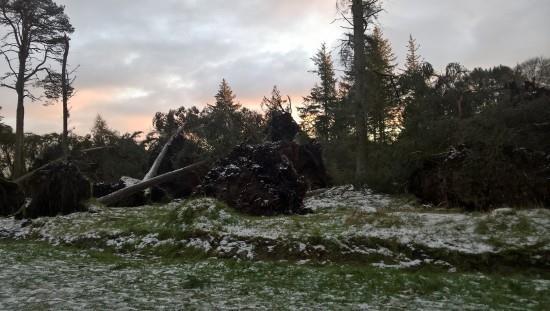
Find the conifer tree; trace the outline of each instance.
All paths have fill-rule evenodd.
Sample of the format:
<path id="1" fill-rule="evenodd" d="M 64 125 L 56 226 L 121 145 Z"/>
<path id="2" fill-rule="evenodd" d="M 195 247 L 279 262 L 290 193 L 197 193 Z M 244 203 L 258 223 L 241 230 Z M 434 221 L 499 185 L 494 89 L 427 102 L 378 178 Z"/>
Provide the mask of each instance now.
<path id="1" fill-rule="evenodd" d="M 324 141 L 328 141 L 330 138 L 331 129 L 334 119 L 335 107 L 338 99 L 336 86 L 337 82 L 332 57 L 330 53 L 327 49 L 325 43 L 323 43 L 317 53 L 312 59 L 317 69 L 313 71 L 318 77 L 321 83 L 315 85 L 308 96 L 304 98 L 304 106 L 299 108 L 300 116 L 302 120 L 302 125 L 307 132 Z"/>
<path id="2" fill-rule="evenodd" d="M 9 70 L 4 76 L 0 77 L 0 86 L 14 90 L 17 94 L 16 131 L 16 143 L 14 163 L 14 178 L 22 175 L 25 169 L 24 146 L 24 122 L 25 110 L 24 103 L 26 98 L 32 100 L 37 99 L 30 91 L 29 85 L 36 80 L 39 73 L 46 70 L 46 63 L 53 57 L 61 53 L 57 47 L 60 39 L 63 35 L 74 31 L 65 12 L 63 6 L 57 5 L 53 0 L 0 0 L 0 26 L 5 30 L 0 47 L 0 53 L 7 63 Z"/>
<path id="3" fill-rule="evenodd" d="M 242 141 L 242 127 L 243 129 L 242 119 L 239 110 L 241 106 L 236 100 L 236 96 L 233 92 L 227 81 L 223 79 L 219 86 L 219 89 L 215 96 L 215 103 L 209 106 L 202 113 L 205 120 L 204 134 L 213 149 L 214 153 L 223 154 L 230 151 L 236 145 Z"/>
<path id="4" fill-rule="evenodd" d="M 219 110 L 229 112 L 234 112 L 240 108 L 240 104 L 235 103 L 236 96 L 233 92 L 231 88 L 225 79 L 222 79 L 222 81 L 220 84 L 219 89 L 215 97 L 215 104 L 210 107 L 214 110 Z"/>
<path id="5" fill-rule="evenodd" d="M 368 78 L 367 82 L 369 86 L 368 98 L 369 106 L 369 124 L 370 136 L 373 137 L 374 141 L 382 143 L 387 142 L 389 132 L 395 132 L 395 129 L 388 129 L 389 126 L 395 126 L 395 122 L 392 122 L 395 115 L 394 109 L 396 102 L 393 80 L 393 72 L 396 66 L 395 63 L 396 58 L 393 53 L 391 45 L 388 40 L 383 37 L 383 33 L 379 27 L 375 27 L 372 34 L 368 39 L 369 43 L 367 49 Z"/>
<path id="6" fill-rule="evenodd" d="M 352 33 L 347 34 L 348 40 L 347 49 L 342 53 L 347 62 L 352 80 L 351 94 L 351 101 L 353 108 L 354 121 L 356 141 L 355 178 L 355 183 L 359 185 L 363 184 L 366 176 L 367 160 L 368 128 L 367 124 L 368 118 L 368 105 L 367 96 L 368 90 L 367 49 L 367 31 L 372 24 L 374 20 L 382 10 L 380 0 L 347 0 L 342 2 L 347 4 L 348 8 L 351 13 L 351 18 L 345 18 L 353 29 Z"/>
<path id="7" fill-rule="evenodd" d="M 407 51 L 405 67 L 405 71 L 408 72 L 417 72 L 421 69 L 422 61 L 420 56 L 418 52 L 420 47 L 417 43 L 416 39 L 410 34 L 408 43 L 407 47 Z"/>

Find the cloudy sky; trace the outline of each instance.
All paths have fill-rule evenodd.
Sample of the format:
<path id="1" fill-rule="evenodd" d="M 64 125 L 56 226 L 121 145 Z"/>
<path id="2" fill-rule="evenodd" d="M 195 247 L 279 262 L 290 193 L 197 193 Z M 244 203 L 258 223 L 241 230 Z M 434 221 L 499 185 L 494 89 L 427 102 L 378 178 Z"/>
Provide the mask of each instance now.
<path id="1" fill-rule="evenodd" d="M 101 114 L 112 127 L 123 132 L 150 129 L 153 113 L 181 106 L 202 106 L 212 102 L 220 80 L 227 79 L 243 105 L 256 109 L 275 84 L 298 104 L 315 82 L 310 59 L 323 41 L 336 51 L 342 33 L 341 24 L 331 22 L 337 17 L 334 0 L 58 0 L 66 9 L 76 30 L 72 40 L 70 62 L 73 66 L 80 65 L 76 84 L 77 94 L 72 100 L 70 127 L 80 134 L 88 132 L 96 115 Z M 385 0 L 379 23 L 392 44 L 399 61 L 404 58 L 408 36 L 411 32 L 421 46 L 421 55 L 438 69 L 453 61 L 458 61 L 470 68 L 478 66 L 486 67 L 501 64 L 514 65 L 532 56 L 550 56 L 550 0 Z M 26 130 L 38 133 L 58 131 L 61 125 L 61 109 L 59 105 L 45 107 L 38 103 L 27 103 Z M 11 90 L 0 88 L 0 105 L 5 124 L 15 125 L 15 97 Z M 5 65 L 0 62 L 0 70 L 5 71 Z"/>

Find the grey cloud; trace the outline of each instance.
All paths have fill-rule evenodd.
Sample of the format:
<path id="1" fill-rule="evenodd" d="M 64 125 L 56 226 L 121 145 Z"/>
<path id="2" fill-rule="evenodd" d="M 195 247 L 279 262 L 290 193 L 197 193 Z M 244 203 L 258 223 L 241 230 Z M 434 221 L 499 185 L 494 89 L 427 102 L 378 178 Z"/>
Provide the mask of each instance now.
<path id="1" fill-rule="evenodd" d="M 329 23 L 336 17 L 335 0 L 207 0 L 58 0 L 64 5 L 76 29 L 72 43 L 71 64 L 80 65 L 76 87 L 82 91 L 109 92 L 144 92 L 145 96 L 104 98 L 100 96 L 83 107 L 74 107 L 71 121 L 79 133 L 87 132 L 96 113 L 102 113 L 108 121 L 114 120 L 113 126 L 122 131 L 146 130 L 154 113 L 183 105 L 188 106 L 211 103 L 221 78 L 227 78 L 242 103 L 259 103 L 264 95 L 268 95 L 273 85 L 277 84 L 283 93 L 293 95 L 294 104 L 301 102 L 300 96 L 306 94 L 315 81 L 314 76 L 308 72 L 312 67 L 310 59 L 322 41 L 334 47 L 341 36 L 339 25 Z M 550 3 L 545 0 L 518 1 L 514 0 L 473 0 L 453 1 L 431 0 L 384 0 L 386 11 L 381 16 L 380 23 L 400 59 L 404 59 L 405 49 L 409 33 L 417 37 L 424 58 L 440 70 L 448 62 L 459 61 L 469 67 L 496 65 L 502 63 L 512 65 L 529 57 L 548 53 L 550 46 L 546 31 L 549 27 Z M 56 131 L 59 127 L 58 107 L 43 107 L 38 104 L 28 104 L 27 130 L 39 132 Z M 9 90 L 0 89 L 0 105 L 6 122 L 13 124 L 14 96 Z M 121 124 L 125 118 L 137 118 L 144 124 Z"/>

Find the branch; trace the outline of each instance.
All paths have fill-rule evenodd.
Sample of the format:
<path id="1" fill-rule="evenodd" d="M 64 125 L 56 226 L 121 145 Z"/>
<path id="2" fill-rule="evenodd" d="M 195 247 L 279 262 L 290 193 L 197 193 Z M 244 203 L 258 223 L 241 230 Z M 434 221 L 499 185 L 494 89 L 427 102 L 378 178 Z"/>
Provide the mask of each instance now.
<path id="1" fill-rule="evenodd" d="M 0 51 L 0 55 L 1 53 L 4 57 L 6 61 L 6 62 L 8 65 L 13 74 L 17 76 L 17 74 L 15 70 L 14 70 L 12 66 L 11 61 L 7 55 L 5 51 L 1 50 Z"/>
<path id="2" fill-rule="evenodd" d="M 4 87 L 14 90 L 16 90 L 16 88 L 10 85 L 9 85 L 2 83 L 1 82 L 0 87 Z"/>
<path id="3" fill-rule="evenodd" d="M 19 48 L 21 45 L 21 41 L 19 37 L 18 27 L 15 26 L 13 22 L 7 15 L 7 13 L 5 7 L 2 7 L 2 11 L 3 15 L 6 20 L 10 25 L 12 27 L 14 36 Z"/>
<path id="4" fill-rule="evenodd" d="M 48 58 L 48 49 L 46 49 L 44 53 L 44 57 L 41 63 L 36 66 L 35 68 L 29 75 L 25 76 L 24 81 L 29 80 L 29 79 L 40 71 L 46 70 L 47 71 L 49 69 L 41 67 L 47 62 Z"/>

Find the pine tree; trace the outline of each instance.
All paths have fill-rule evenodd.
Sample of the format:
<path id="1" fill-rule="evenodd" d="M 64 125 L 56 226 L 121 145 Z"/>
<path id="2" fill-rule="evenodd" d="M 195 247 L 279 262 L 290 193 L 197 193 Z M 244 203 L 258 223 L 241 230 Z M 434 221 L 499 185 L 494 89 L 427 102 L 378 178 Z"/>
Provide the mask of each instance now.
<path id="1" fill-rule="evenodd" d="M 231 88 L 225 79 L 222 79 L 222 82 L 220 84 L 219 89 L 215 97 L 216 102 L 214 106 L 212 106 L 212 110 L 219 110 L 229 112 L 234 112 L 240 108 L 240 104 L 235 103 L 236 96 L 233 92 Z"/>
<path id="2" fill-rule="evenodd" d="M 94 121 L 94 125 L 91 130 L 92 138 L 94 146 L 99 147 L 107 146 L 112 145 L 116 141 L 117 133 L 109 128 L 106 120 L 102 116 L 98 114 Z"/>
<path id="3" fill-rule="evenodd" d="M 420 71 L 421 67 L 422 60 L 418 52 L 420 47 L 417 43 L 415 38 L 413 38 L 412 33 L 409 37 L 407 48 L 408 51 L 406 57 L 405 71 L 408 72 L 416 72 Z"/>
<path id="4" fill-rule="evenodd" d="M 369 124 L 370 136 L 377 142 L 387 142 L 389 132 L 395 132 L 395 129 L 387 128 L 395 122 L 393 122 L 396 99 L 393 82 L 393 73 L 396 66 L 395 63 L 396 58 L 393 53 L 391 45 L 388 40 L 384 38 L 380 28 L 375 27 L 372 34 L 368 39 L 369 43 L 367 49 L 368 78 L 367 82 L 369 86 L 368 98 L 369 106 Z"/>
<path id="5" fill-rule="evenodd" d="M 25 136 L 24 132 L 25 102 L 26 97 L 32 100 L 38 99 L 31 92 L 31 84 L 37 80 L 38 74 L 46 70 L 48 61 L 61 53 L 57 47 L 59 43 L 58 39 L 67 33 L 72 33 L 74 29 L 64 11 L 64 7 L 56 4 L 53 0 L 1 0 L 0 5 L 0 26 L 3 30 L 2 41 L 0 45 L 0 53 L 4 55 L 10 69 L 0 80 L 0 86 L 8 88 L 17 93 L 16 129 L 16 144 L 14 162 L 14 178 L 23 175 L 25 168 L 24 144 Z"/>
<path id="6" fill-rule="evenodd" d="M 327 49 L 325 43 L 323 43 L 317 53 L 312 59 L 317 69 L 313 71 L 318 77 L 321 83 L 315 85 L 312 89 L 310 95 L 304 98 L 304 106 L 299 108 L 300 116 L 302 120 L 302 125 L 307 132 L 325 141 L 330 140 L 331 127 L 334 122 L 334 113 L 336 104 L 338 99 L 336 86 L 337 82 L 332 57 L 330 53 Z"/>
<path id="7" fill-rule="evenodd" d="M 366 57 L 366 31 L 369 27 L 371 22 L 381 10 L 380 1 L 376 0 L 367 1 L 363 0 L 351 0 L 351 6 L 353 33 L 350 37 L 351 41 L 350 43 L 353 48 L 353 66 L 352 70 L 354 82 L 352 89 L 353 102 L 355 119 L 355 128 L 357 143 L 356 159 L 355 178 L 355 183 L 359 185 L 363 184 L 365 180 L 367 171 L 367 154 L 368 132 L 367 121 L 368 123 L 368 103 L 367 99 L 368 89 L 368 75 Z"/>
<path id="8" fill-rule="evenodd" d="M 223 154 L 229 151 L 242 141 L 243 123 L 239 109 L 241 105 L 235 101 L 236 97 L 227 81 L 223 79 L 215 96 L 215 105 L 210 105 L 203 111 L 202 115 L 205 121 L 205 125 L 203 129 L 205 136 L 210 143 L 214 153 L 219 154 Z"/>

